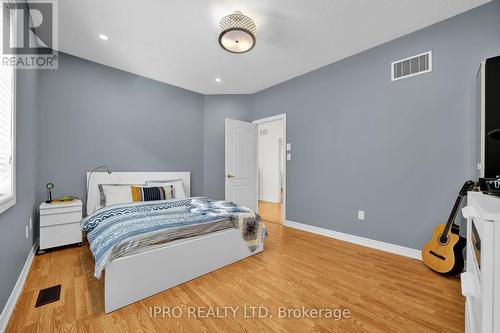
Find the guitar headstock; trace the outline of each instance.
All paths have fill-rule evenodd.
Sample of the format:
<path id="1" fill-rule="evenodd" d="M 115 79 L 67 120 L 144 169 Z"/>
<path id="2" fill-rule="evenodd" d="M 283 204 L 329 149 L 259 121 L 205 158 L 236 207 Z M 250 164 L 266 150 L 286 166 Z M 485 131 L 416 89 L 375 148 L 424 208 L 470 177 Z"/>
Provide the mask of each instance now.
<path id="1" fill-rule="evenodd" d="M 476 183 L 470 180 L 468 181 L 466 181 L 462 187 L 459 193 L 460 196 L 464 196 L 467 195 L 467 192 L 470 191 L 474 188 L 475 184 Z"/>

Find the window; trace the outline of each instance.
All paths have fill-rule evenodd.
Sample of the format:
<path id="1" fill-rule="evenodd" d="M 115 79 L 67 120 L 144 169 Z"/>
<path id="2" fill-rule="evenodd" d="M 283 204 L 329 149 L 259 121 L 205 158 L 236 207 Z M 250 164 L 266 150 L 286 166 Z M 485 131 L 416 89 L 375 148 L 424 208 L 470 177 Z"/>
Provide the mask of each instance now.
<path id="1" fill-rule="evenodd" d="M 4 211 L 15 204 L 16 200 L 15 189 L 15 123 L 15 72 L 13 66 L 4 66 L 0 65 L 0 214 Z M 3 29 L 11 27 L 4 27 L 3 22 L 0 26 Z M 14 29 L 10 29 L 12 34 Z M 4 16 L 0 14 L 0 18 Z"/>

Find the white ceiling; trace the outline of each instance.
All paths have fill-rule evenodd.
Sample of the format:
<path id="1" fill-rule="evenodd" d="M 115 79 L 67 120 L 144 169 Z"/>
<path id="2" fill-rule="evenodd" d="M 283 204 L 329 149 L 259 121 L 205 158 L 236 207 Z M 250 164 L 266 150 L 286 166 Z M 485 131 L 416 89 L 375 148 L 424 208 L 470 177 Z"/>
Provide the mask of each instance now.
<path id="1" fill-rule="evenodd" d="M 490 1 L 486 0 L 255 0 L 248 1 L 236 0 L 120 0 L 61 0 L 59 4 L 59 50 L 74 55 L 116 68 L 205 94 L 246 94 L 258 91 L 445 19 Z M 244 54 L 232 54 L 225 51 L 218 45 L 217 26 L 220 18 L 238 9 L 253 19 L 257 26 L 257 43 L 254 49 Z M 100 40 L 97 34 L 105 34 L 110 38 L 106 41 Z M 215 83 L 216 77 L 222 77 L 222 83 Z"/>

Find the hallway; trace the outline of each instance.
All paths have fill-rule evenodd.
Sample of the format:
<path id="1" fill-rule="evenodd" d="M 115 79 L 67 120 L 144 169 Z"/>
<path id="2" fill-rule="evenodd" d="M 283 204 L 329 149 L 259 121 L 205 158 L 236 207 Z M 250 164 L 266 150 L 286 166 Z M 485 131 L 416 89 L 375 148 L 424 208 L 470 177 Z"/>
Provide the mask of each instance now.
<path id="1" fill-rule="evenodd" d="M 274 223 L 279 224 L 283 224 L 283 203 L 276 203 L 264 201 L 259 200 L 258 207 L 259 214 L 263 220 Z"/>

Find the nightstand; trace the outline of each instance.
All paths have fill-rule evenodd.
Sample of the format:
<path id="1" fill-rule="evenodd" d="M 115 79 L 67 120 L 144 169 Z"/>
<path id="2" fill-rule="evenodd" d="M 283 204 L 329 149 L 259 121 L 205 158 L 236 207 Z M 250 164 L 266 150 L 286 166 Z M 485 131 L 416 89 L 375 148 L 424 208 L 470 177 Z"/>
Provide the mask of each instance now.
<path id="1" fill-rule="evenodd" d="M 52 248 L 60 246 L 79 243 L 81 246 L 82 240 L 82 232 L 80 227 L 80 223 L 82 219 L 82 203 L 79 199 L 74 201 L 63 203 L 42 203 L 39 208 L 40 216 L 40 241 L 39 254 L 44 253 L 46 249 Z"/>

